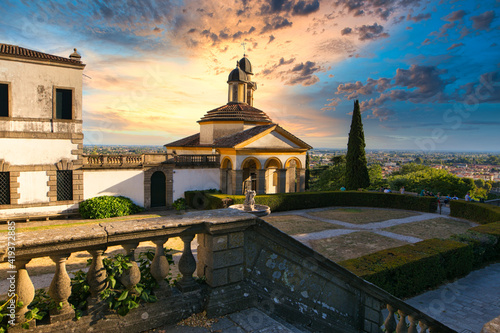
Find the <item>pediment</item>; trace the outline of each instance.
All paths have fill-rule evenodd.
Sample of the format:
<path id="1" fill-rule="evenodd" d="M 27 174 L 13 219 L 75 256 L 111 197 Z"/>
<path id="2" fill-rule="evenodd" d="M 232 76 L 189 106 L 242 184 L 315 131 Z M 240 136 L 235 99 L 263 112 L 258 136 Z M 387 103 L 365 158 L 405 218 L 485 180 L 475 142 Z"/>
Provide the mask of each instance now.
<path id="1" fill-rule="evenodd" d="M 310 149 L 311 147 L 290 133 L 278 126 L 274 126 L 274 127 L 247 140 L 239 144 L 234 148 L 259 149 Z"/>

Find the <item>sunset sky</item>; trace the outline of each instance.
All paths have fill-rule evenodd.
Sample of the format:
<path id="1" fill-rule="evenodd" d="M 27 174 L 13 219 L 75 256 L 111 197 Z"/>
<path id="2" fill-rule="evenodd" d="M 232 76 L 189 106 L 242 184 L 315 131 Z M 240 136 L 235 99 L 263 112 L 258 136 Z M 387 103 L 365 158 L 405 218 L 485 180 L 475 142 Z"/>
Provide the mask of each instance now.
<path id="1" fill-rule="evenodd" d="M 367 149 L 414 149 L 430 152 L 437 150 L 479 151 L 500 151 L 500 0 L 469 1 L 379 0 L 346 0 L 324 1 L 315 0 L 175 1 L 36 1 L 4 1 L 0 2 L 0 42 L 67 57 L 75 46 L 85 62 L 83 108 L 85 144 L 119 144 L 162 145 L 200 131 L 197 122 L 207 111 L 227 103 L 227 77 L 243 54 L 245 48 L 258 84 L 254 106 L 266 112 L 272 120 L 316 148 L 346 148 L 354 99 L 360 99 Z"/>

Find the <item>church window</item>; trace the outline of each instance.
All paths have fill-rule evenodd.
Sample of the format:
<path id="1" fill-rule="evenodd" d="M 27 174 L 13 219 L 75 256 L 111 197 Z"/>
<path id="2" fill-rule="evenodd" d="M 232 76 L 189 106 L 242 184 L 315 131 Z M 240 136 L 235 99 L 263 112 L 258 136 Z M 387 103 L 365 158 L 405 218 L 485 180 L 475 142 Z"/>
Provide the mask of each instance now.
<path id="1" fill-rule="evenodd" d="M 10 176 L 9 172 L 0 172 L 0 205 L 3 205 L 10 204 Z"/>
<path id="2" fill-rule="evenodd" d="M 73 200 L 73 184 L 72 179 L 73 177 L 72 170 L 58 170 L 57 173 L 57 201 Z"/>
<path id="3" fill-rule="evenodd" d="M 4 83 L 0 83 L 0 117 L 8 117 L 9 115 L 9 85 Z"/>
<path id="4" fill-rule="evenodd" d="M 72 119 L 73 101 L 73 91 L 68 89 L 56 89 L 56 100 L 55 113 L 56 119 Z"/>

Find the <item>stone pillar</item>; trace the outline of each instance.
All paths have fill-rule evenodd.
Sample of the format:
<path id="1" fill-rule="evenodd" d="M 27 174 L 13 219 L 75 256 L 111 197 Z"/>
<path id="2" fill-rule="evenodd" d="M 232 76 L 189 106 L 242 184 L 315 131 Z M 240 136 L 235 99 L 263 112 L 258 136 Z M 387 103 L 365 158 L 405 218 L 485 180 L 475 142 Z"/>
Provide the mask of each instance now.
<path id="1" fill-rule="evenodd" d="M 304 168 L 300 168 L 298 169 L 299 177 L 299 183 L 298 192 L 304 192 L 305 190 L 305 179 L 306 169 Z"/>
<path id="2" fill-rule="evenodd" d="M 150 272 L 157 282 L 159 286 L 159 290 L 154 292 L 161 297 L 167 297 L 171 295 L 171 290 L 169 285 L 165 280 L 168 274 L 170 269 L 168 261 L 164 253 L 164 244 L 167 242 L 168 238 L 163 238 L 152 241 L 156 246 L 155 255 L 151 264 L 150 268 Z"/>
<path id="3" fill-rule="evenodd" d="M 53 309 L 50 310 L 50 322 L 53 323 L 68 320 L 74 318 L 74 311 L 68 301 L 69 296 L 71 295 L 71 280 L 66 270 L 66 262 L 70 254 L 51 255 L 50 257 L 56 265 L 56 270 L 48 292 L 50 296 L 57 306 Z"/>
<path id="4" fill-rule="evenodd" d="M 266 169 L 258 169 L 257 172 L 257 195 L 265 194 L 266 192 Z"/>
<path id="5" fill-rule="evenodd" d="M 94 305 L 98 300 L 99 293 L 106 288 L 106 281 L 107 275 L 106 270 L 103 264 L 103 255 L 107 249 L 97 249 L 88 251 L 92 256 L 92 262 L 89 268 L 87 275 L 87 282 L 89 283 L 90 287 L 91 296 L 89 300 L 89 304 Z"/>
<path id="6" fill-rule="evenodd" d="M 16 257 L 15 264 L 17 272 L 15 279 L 15 287 L 16 293 L 18 297 L 16 302 L 22 302 L 24 306 L 16 308 L 15 312 L 16 320 L 16 324 L 19 324 L 25 322 L 25 314 L 28 310 L 28 306 L 34 298 L 35 293 L 35 289 L 33 284 L 29 276 L 26 266 L 30 261 L 32 259 L 17 259 Z M 30 321 L 30 328 L 33 328 L 35 324 L 35 321 Z"/>
<path id="7" fill-rule="evenodd" d="M 235 195 L 242 195 L 243 193 L 243 170 L 233 170 L 233 183 L 232 185 L 234 190 L 233 193 Z"/>
<path id="8" fill-rule="evenodd" d="M 220 190 L 224 193 L 228 194 L 227 183 L 227 169 L 222 169 L 221 167 L 220 172 Z"/>
<path id="9" fill-rule="evenodd" d="M 189 235 L 185 236 L 179 236 L 184 243 L 184 247 L 183 252 L 178 264 L 182 277 L 177 285 L 179 289 L 184 292 L 193 290 L 198 289 L 198 285 L 192 276 L 196 269 L 196 262 L 191 250 L 191 243 L 194 238 L 194 235 Z"/>
<path id="10" fill-rule="evenodd" d="M 198 234 L 198 255 L 197 276 L 205 276 L 207 284 L 211 287 L 217 287 L 241 281 L 243 280 L 244 246 L 244 232 L 236 232 L 232 233 L 216 235 L 204 234 Z"/>
<path id="11" fill-rule="evenodd" d="M 287 177 L 287 169 L 277 169 L 278 175 L 278 193 L 286 193 Z"/>

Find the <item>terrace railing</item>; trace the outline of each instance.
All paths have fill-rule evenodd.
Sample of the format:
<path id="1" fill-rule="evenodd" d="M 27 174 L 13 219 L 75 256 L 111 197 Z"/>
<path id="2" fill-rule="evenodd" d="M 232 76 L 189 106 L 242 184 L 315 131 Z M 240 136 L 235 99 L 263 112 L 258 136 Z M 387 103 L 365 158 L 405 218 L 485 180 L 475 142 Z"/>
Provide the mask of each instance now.
<path id="1" fill-rule="evenodd" d="M 220 164 L 220 155 L 175 155 L 174 158 L 175 165 L 179 167 L 199 167 L 214 168 L 218 168 Z"/>
<path id="2" fill-rule="evenodd" d="M 304 325 L 316 331 L 369 332 L 398 332 L 456 332 L 379 288 L 363 280 L 289 236 L 252 215 L 229 209 L 189 213 L 181 216 L 110 222 L 56 229 L 17 233 L 15 254 L 5 240 L 0 241 L 0 257 L 4 261 L 15 255 L 15 290 L 23 306 L 16 309 L 16 321 L 21 323 L 34 297 L 34 287 L 28 272 L 27 264 L 34 258 L 50 256 L 55 266 L 55 272 L 48 293 L 57 306 L 49 312 L 50 324 L 37 327 L 40 332 L 84 331 L 91 327 L 96 331 L 104 332 L 119 329 L 130 332 L 145 330 L 175 322 L 205 308 L 209 316 L 223 315 L 249 307 L 259 307 L 268 312 L 276 312 L 297 325 Z M 157 314 L 153 316 L 148 304 L 115 321 L 110 317 L 98 317 L 103 307 L 98 295 L 107 285 L 103 261 L 107 248 L 120 244 L 132 258 L 139 244 L 151 240 L 157 248 L 149 271 L 161 287 L 154 292 L 159 296 Z M 87 314 L 78 321 L 71 320 L 74 316 L 74 311 L 68 301 L 71 294 L 70 278 L 66 269 L 66 262 L 71 253 L 86 251 L 93 257 L 87 275 L 91 293 Z M 162 249 L 169 238 L 180 237 L 184 245 L 178 267 L 182 277 L 174 288 L 164 281 L 171 269 Z M 131 290 L 140 280 L 141 273 L 136 263 L 132 261 L 132 266 L 122 275 L 121 282 Z M 190 248 L 194 236 L 198 236 L 197 261 Z M 199 277 L 205 277 L 207 287 L 202 287 L 192 278 L 196 270 Z M 386 318 L 382 318 L 382 308 L 389 310 Z M 165 312 L 170 306 L 171 312 Z"/>

